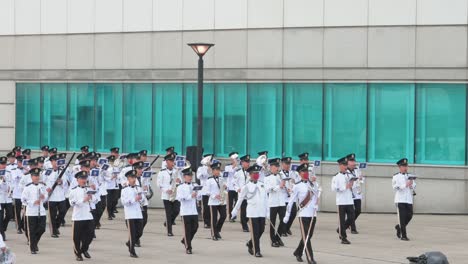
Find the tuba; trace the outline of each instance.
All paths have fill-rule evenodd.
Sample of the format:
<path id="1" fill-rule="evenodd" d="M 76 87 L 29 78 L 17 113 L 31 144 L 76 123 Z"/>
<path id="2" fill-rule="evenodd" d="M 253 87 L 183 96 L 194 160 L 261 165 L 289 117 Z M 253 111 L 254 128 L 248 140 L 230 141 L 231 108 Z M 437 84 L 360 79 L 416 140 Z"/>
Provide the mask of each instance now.
<path id="1" fill-rule="evenodd" d="M 228 192 L 227 192 L 226 188 L 226 184 L 224 184 L 224 181 L 220 188 L 220 205 L 226 205 L 226 200 Z"/>
<path id="2" fill-rule="evenodd" d="M 265 173 L 264 175 L 267 176 L 271 174 L 269 168 L 268 161 L 268 157 L 265 155 L 261 155 L 256 159 L 256 163 L 257 165 L 262 167 Z"/>
<path id="3" fill-rule="evenodd" d="M 210 175 L 212 175 L 211 167 L 210 166 L 212 162 L 213 156 L 212 155 L 208 156 L 207 156 L 202 159 L 200 163 L 202 164 L 200 165 L 207 166 L 208 170 L 207 168 L 207 173 Z"/>

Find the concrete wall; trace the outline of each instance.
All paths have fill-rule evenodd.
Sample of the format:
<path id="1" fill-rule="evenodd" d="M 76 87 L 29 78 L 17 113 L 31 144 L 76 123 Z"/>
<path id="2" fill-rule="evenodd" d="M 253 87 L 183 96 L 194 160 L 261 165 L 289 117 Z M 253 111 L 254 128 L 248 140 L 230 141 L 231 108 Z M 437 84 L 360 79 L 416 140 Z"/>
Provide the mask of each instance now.
<path id="1" fill-rule="evenodd" d="M 0 102 L 0 150 L 10 150 L 14 147 L 15 139 L 15 133 L 16 111 L 15 105 L 16 99 L 16 92 L 15 83 L 11 81 L 0 81 L 0 92 L 1 90 Z"/>
<path id="2" fill-rule="evenodd" d="M 206 80 L 237 81 L 348 81 L 352 80 L 405 81 L 466 81 L 468 64 L 467 25 L 461 26 L 416 26 L 360 27 L 297 28 L 203 31 L 154 32 L 136 33 L 115 33 L 54 35 L 0 36 L 0 80 L 133 80 L 158 80 L 191 81 L 196 78 L 196 55 L 185 43 L 196 41 L 215 42 L 216 46 L 205 56 Z"/>

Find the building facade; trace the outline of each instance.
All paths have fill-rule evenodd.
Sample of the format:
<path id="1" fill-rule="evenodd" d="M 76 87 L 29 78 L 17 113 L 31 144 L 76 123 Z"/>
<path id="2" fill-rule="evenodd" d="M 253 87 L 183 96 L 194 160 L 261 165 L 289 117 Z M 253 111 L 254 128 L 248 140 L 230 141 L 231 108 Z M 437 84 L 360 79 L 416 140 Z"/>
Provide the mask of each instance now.
<path id="1" fill-rule="evenodd" d="M 125 153 L 146 148 L 152 153 L 162 153 L 166 146 L 174 145 L 179 153 L 196 143 L 197 94 L 196 87 L 197 57 L 186 43 L 199 41 L 217 44 L 205 55 L 204 128 L 204 149 L 221 157 L 232 151 L 253 154 L 267 148 L 271 157 L 286 155 L 295 157 L 307 150 L 313 159 L 325 161 L 318 171 L 325 192 L 321 203 L 324 210 L 335 211 L 333 193 L 329 192 L 330 179 L 336 171 L 334 160 L 351 152 L 362 162 L 367 162 L 364 210 L 370 212 L 395 212 L 392 202 L 391 176 L 396 172 L 395 161 L 406 156 L 413 165 L 412 171 L 420 177 L 415 206 L 417 213 L 468 213 L 467 136 L 468 0 L 222 0 L 6 0 L 0 2 L 0 107 L 3 114 L 0 120 L 1 151 L 5 152 L 15 145 L 36 149 L 45 144 L 73 152 L 86 143 L 97 151 L 107 152 L 111 146 L 121 146 Z"/>

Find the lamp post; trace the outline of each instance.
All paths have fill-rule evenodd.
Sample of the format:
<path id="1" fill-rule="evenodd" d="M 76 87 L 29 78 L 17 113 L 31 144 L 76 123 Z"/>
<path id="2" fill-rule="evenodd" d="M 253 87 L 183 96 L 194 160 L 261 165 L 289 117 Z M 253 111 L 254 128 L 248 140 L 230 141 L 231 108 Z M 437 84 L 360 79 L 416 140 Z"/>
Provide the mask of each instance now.
<path id="1" fill-rule="evenodd" d="M 202 148 L 203 142 L 203 101 L 203 74 L 204 66 L 203 57 L 207 52 L 215 44 L 207 43 L 188 43 L 187 45 L 191 47 L 198 56 L 199 57 L 198 64 L 198 105 L 197 128 L 197 152 L 196 157 L 197 155 L 196 168 L 201 160 L 203 151 L 203 146 Z"/>

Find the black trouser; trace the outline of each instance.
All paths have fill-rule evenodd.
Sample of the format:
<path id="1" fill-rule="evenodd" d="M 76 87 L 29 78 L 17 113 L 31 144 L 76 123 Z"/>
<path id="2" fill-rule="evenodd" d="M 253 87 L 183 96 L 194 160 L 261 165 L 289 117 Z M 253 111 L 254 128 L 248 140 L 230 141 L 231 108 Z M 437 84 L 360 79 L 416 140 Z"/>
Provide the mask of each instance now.
<path id="1" fill-rule="evenodd" d="M 258 217 L 256 218 L 249 218 L 251 229 L 251 234 L 252 238 L 248 241 L 248 245 L 251 249 L 253 245 L 254 250 L 254 254 L 259 253 L 260 253 L 260 240 L 265 228 L 265 218 L 263 217 Z"/>
<path id="2" fill-rule="evenodd" d="M 315 227 L 316 221 L 316 217 L 313 217 L 313 221 L 311 217 L 299 217 L 301 232 L 302 237 L 298 246 L 294 252 L 294 255 L 298 256 L 302 256 L 304 249 L 304 241 L 306 241 L 306 253 L 307 259 L 311 261 L 314 260 L 312 247 L 310 241 L 313 235 L 313 234 Z"/>
<path id="3" fill-rule="evenodd" d="M 106 209 L 107 205 L 107 195 L 102 195 L 104 196 L 100 196 L 100 202 L 96 204 L 97 216 L 96 223 L 94 223 L 98 226 L 101 226 L 100 221 L 101 218 L 103 214 Z"/>
<path id="4" fill-rule="evenodd" d="M 219 205 L 213 206 L 215 205 L 211 206 L 210 205 L 211 221 L 211 235 L 214 236 L 219 235 L 219 233 L 220 233 L 227 216 L 226 211 L 226 205 Z M 218 212 L 219 214 L 219 220 L 218 217 Z"/>
<path id="5" fill-rule="evenodd" d="M 349 221 L 351 225 L 354 225 L 354 218 L 355 220 L 354 213 L 354 209 L 353 205 L 340 205 L 338 206 L 339 216 L 339 227 L 340 237 L 341 239 L 345 239 L 347 238 L 346 231 L 347 227 L 346 225 L 346 221 Z"/>
<path id="6" fill-rule="evenodd" d="M 4 232 L 7 230 L 8 224 L 13 217 L 13 207 L 12 203 L 2 203 L 1 205 L 3 213 L 1 216 L 2 227 L 3 227 L 2 231 Z"/>
<path id="7" fill-rule="evenodd" d="M 203 214 L 204 224 L 208 226 L 211 226 L 211 220 L 210 207 L 208 206 L 209 196 L 210 195 L 203 195 L 202 198 L 202 204 Z"/>
<path id="8" fill-rule="evenodd" d="M 356 224 L 355 222 L 358 217 L 361 213 L 361 199 L 355 199 L 354 202 L 354 223 L 351 223 L 350 219 L 346 219 L 345 226 L 346 229 L 350 227 L 352 231 L 357 231 Z"/>
<path id="9" fill-rule="evenodd" d="M 398 209 L 399 225 L 398 225 L 401 231 L 401 237 L 403 238 L 407 238 L 407 234 L 406 227 L 409 223 L 411 220 L 413 216 L 413 206 L 412 204 L 404 203 L 398 203 L 397 206 Z"/>
<path id="10" fill-rule="evenodd" d="M 27 216 L 27 222 L 29 238 L 29 242 L 30 250 L 32 251 L 36 251 L 40 239 L 42 235 L 45 231 L 46 225 L 46 216 Z"/>
<path id="11" fill-rule="evenodd" d="M 285 225 L 282 221 L 285 215 L 286 211 L 286 207 L 284 206 L 280 206 L 276 207 L 270 207 L 270 224 L 271 222 L 270 229 L 270 238 L 272 243 L 281 241 L 279 234 L 283 234 L 284 233 Z M 279 217 L 279 224 L 275 233 L 276 221 L 278 215 Z"/>
<path id="12" fill-rule="evenodd" d="M 191 243 L 198 229 L 198 216 L 196 215 L 185 215 L 187 216 L 183 216 L 184 232 L 184 237 L 183 241 L 185 244 L 186 249 L 192 249 L 192 243 Z"/>
<path id="13" fill-rule="evenodd" d="M 285 233 L 290 230 L 291 227 L 296 217 L 297 213 L 297 208 L 296 203 L 293 203 L 290 214 L 290 217 L 288 223 L 286 225 L 284 232 Z M 289 203 L 286 203 L 286 207 L 288 204 Z"/>
<path id="14" fill-rule="evenodd" d="M 108 217 L 112 217 L 114 216 L 114 212 L 116 208 L 118 202 L 119 196 L 119 189 L 108 189 L 107 192 L 108 192 L 107 199 L 107 209 Z"/>
<path id="15" fill-rule="evenodd" d="M 126 219 L 127 227 L 129 230 L 129 252 L 135 254 L 135 245 L 142 235 L 143 231 L 143 219 Z"/>
<path id="16" fill-rule="evenodd" d="M 95 227 L 94 224 L 94 220 L 82 220 L 80 221 L 74 221 L 73 224 L 73 235 L 74 251 L 75 255 L 80 256 L 83 252 L 87 252 L 91 243 L 93 239 L 94 231 Z"/>
<path id="17" fill-rule="evenodd" d="M 172 225 L 179 213 L 180 209 L 180 202 L 178 201 L 177 200 L 172 202 L 168 200 L 163 200 L 166 216 L 166 221 L 167 231 L 168 233 L 172 233 Z"/>
<path id="18" fill-rule="evenodd" d="M 55 201 L 49 201 L 48 204 L 49 211 L 50 217 L 49 221 L 50 221 L 52 228 L 52 234 L 58 235 L 58 231 L 61 225 L 62 220 L 65 216 L 66 212 L 66 208 L 65 201 L 59 201 L 61 202 Z"/>
<path id="19" fill-rule="evenodd" d="M 61 218 L 61 223 L 64 224 L 65 224 L 65 217 L 68 211 L 71 206 L 68 198 L 66 198 L 65 201 L 65 209 L 66 207 L 65 213 L 62 219 Z"/>
<path id="20" fill-rule="evenodd" d="M 14 214 L 16 225 L 17 231 L 21 231 L 22 230 L 24 225 L 22 215 L 21 217 L 22 205 L 21 199 L 14 199 L 13 203 L 14 209 Z"/>
<path id="21" fill-rule="evenodd" d="M 147 223 L 148 219 L 148 206 L 143 206 L 142 210 L 143 220 L 142 228 L 144 229 Z"/>
<path id="22" fill-rule="evenodd" d="M 231 213 L 238 199 L 238 195 L 237 191 L 229 190 L 228 193 L 228 209 L 229 219 L 232 219 L 232 217 Z"/>
<path id="23" fill-rule="evenodd" d="M 241 205 L 240 220 L 243 230 L 249 230 L 248 221 L 248 219 L 246 215 L 247 207 L 247 200 L 244 199 Z"/>

